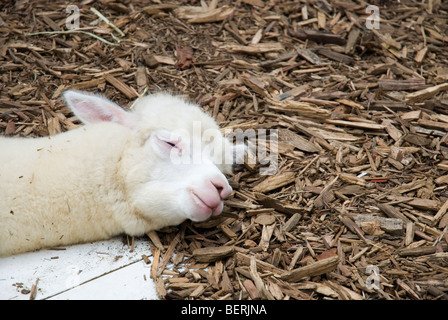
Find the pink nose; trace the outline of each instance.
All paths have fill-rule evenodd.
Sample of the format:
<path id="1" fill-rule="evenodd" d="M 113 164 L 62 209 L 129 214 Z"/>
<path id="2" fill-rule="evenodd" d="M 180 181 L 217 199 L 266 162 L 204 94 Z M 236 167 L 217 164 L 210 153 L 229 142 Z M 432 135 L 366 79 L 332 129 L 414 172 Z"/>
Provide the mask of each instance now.
<path id="1" fill-rule="evenodd" d="M 196 194 L 206 205 L 214 211 L 218 207 L 219 207 L 223 199 L 227 198 L 232 192 L 232 188 L 226 182 L 219 179 L 213 179 L 206 183 L 207 187 L 201 192 Z"/>
<path id="2" fill-rule="evenodd" d="M 223 208 L 223 199 L 229 196 L 232 192 L 232 188 L 228 184 L 225 178 L 218 177 L 207 181 L 200 187 L 190 189 L 194 201 L 197 205 L 197 210 L 192 217 L 194 221 L 202 221 L 206 219 L 212 215 L 216 215 L 220 214 Z"/>
<path id="3" fill-rule="evenodd" d="M 219 196 L 220 194 L 221 199 L 224 199 L 231 195 L 232 191 L 232 189 L 228 184 L 228 183 L 223 181 L 220 179 L 212 179 L 214 180 L 210 180 L 211 184 L 215 187 L 218 192 Z"/>

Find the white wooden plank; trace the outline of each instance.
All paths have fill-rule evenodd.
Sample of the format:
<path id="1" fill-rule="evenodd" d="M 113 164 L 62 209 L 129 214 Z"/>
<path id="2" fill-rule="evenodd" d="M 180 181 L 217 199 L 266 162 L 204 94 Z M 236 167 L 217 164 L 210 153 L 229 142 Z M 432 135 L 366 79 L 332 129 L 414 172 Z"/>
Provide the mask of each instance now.
<path id="1" fill-rule="evenodd" d="M 13 299 L 26 300 L 31 295 L 20 293 L 24 289 L 29 291 L 38 278 L 36 299 L 56 298 L 59 293 L 62 299 L 88 299 L 93 298 L 95 292 L 102 292 L 102 296 L 96 296 L 96 299 L 157 299 L 154 284 L 149 277 L 150 265 L 146 265 L 141 261 L 141 254 L 151 255 L 147 239 L 136 239 L 134 252 L 130 253 L 130 247 L 122 243 L 121 238 L 115 238 L 111 240 L 71 246 L 63 250 L 44 250 L 22 254 L 10 257 L 0 258 L 0 299 Z M 79 284 L 83 284 L 79 289 L 67 290 Z M 113 279 L 105 286 L 105 279 Z M 142 277 L 146 274 L 146 280 Z"/>
<path id="2" fill-rule="evenodd" d="M 91 300 L 153 300 L 157 299 L 154 282 L 149 277 L 150 270 L 146 264 L 142 260 L 137 262 L 113 271 L 100 277 L 82 284 L 74 288 L 48 298 L 51 300 L 74 300 L 76 299 Z"/>

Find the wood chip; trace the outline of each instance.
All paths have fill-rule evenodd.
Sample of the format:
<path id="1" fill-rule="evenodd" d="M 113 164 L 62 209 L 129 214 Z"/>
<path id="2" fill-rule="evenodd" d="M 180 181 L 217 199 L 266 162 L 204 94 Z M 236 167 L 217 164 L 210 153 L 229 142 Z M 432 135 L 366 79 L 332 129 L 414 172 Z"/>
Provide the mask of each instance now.
<path id="1" fill-rule="evenodd" d="M 268 42 L 264 42 L 266 43 L 250 44 L 246 46 L 242 45 L 230 44 L 222 45 L 220 48 L 230 53 L 238 53 L 255 54 L 272 52 L 276 52 L 284 50 L 284 48 L 282 44 L 275 42 L 270 43 Z"/>
<path id="2" fill-rule="evenodd" d="M 224 20 L 234 13 L 234 8 L 228 6 L 224 6 L 219 8 L 203 11 L 188 19 L 188 23 L 205 23 L 216 22 Z"/>
<path id="3" fill-rule="evenodd" d="M 291 282 L 298 282 L 304 278 L 309 277 L 320 275 L 333 271 L 337 266 L 339 262 L 339 257 L 335 256 L 329 258 L 318 261 L 306 266 L 300 268 L 294 269 L 288 272 L 281 275 L 280 279 Z"/>
<path id="4" fill-rule="evenodd" d="M 421 90 L 426 88 L 425 79 L 417 78 L 412 78 L 403 80 L 385 79 L 379 79 L 378 83 L 381 90 L 392 91 L 397 90 L 395 91 L 406 90 Z"/>
<path id="5" fill-rule="evenodd" d="M 295 180 L 295 173 L 293 172 L 285 172 L 277 175 L 270 176 L 267 178 L 262 182 L 253 188 L 253 191 L 256 192 L 265 193 L 274 190 L 291 183 Z"/>
<path id="6" fill-rule="evenodd" d="M 414 101 L 420 100 L 427 99 L 437 94 L 441 91 L 443 91 L 448 90 L 448 83 L 445 83 L 441 84 L 424 89 L 418 91 L 410 94 L 406 95 L 406 100 L 411 102 Z"/>
<path id="7" fill-rule="evenodd" d="M 381 210 L 384 213 L 389 217 L 392 218 L 400 219 L 405 223 L 406 223 L 410 222 L 406 216 L 402 214 L 399 210 L 392 206 L 387 204 L 377 204 L 377 205 Z"/>
<path id="8" fill-rule="evenodd" d="M 162 260 L 158 266 L 157 272 L 157 276 L 160 276 L 164 270 L 172 256 L 176 247 L 180 240 L 180 233 L 178 233 L 174 238 L 163 256 Z"/>
<path id="9" fill-rule="evenodd" d="M 193 255 L 196 260 L 200 262 L 212 262 L 223 258 L 233 254 L 234 252 L 234 248 L 230 246 L 222 246 L 220 247 L 212 247 L 200 248 L 193 251 Z"/>
<path id="10" fill-rule="evenodd" d="M 435 216 L 430 220 L 432 220 L 432 224 L 433 226 L 438 223 L 439 220 L 447 213 L 448 209 L 448 199 L 441 207 L 437 212 Z"/>
<path id="11" fill-rule="evenodd" d="M 104 74 L 103 76 L 106 81 L 108 82 L 121 92 L 129 99 L 134 99 L 138 97 L 139 96 L 137 92 L 131 87 L 130 87 L 124 83 L 124 82 L 110 74 Z"/>
<path id="12" fill-rule="evenodd" d="M 376 216 L 362 214 L 364 215 L 356 215 L 354 218 L 355 222 L 359 224 L 360 225 L 364 222 L 379 222 L 379 225 L 381 229 L 392 234 L 400 234 L 402 233 L 404 229 L 404 225 L 402 220 L 401 219 L 393 218 L 384 218 Z"/>
<path id="13" fill-rule="evenodd" d="M 266 288 L 264 283 L 257 271 L 256 261 L 255 257 L 252 256 L 250 262 L 250 274 L 254 282 L 255 286 L 260 294 L 261 298 L 264 299 L 271 300 L 275 300 L 275 299 L 272 295 Z"/>
<path id="14" fill-rule="evenodd" d="M 291 145 L 291 146 L 295 147 L 300 150 L 308 152 L 317 152 L 322 150 L 322 148 L 318 145 L 316 145 L 310 142 L 306 139 L 289 130 L 285 129 L 280 129 L 279 132 L 279 140 Z"/>
<path id="15" fill-rule="evenodd" d="M 122 1 L 95 1 L 95 7 L 110 23 L 106 24 L 89 10 L 82 12 L 81 30 L 65 30 L 64 1 L 56 0 L 42 6 L 28 5 L 28 1 L 15 1 L 0 16 L 0 135 L 31 138 L 52 136 L 83 126 L 61 99 L 64 90 L 73 89 L 99 93 L 128 109 L 138 96 L 163 91 L 172 92 L 200 105 L 202 109 L 216 119 L 222 130 L 256 130 L 255 145 L 267 147 L 266 157 L 277 148 L 277 159 L 269 175 L 260 175 L 262 154 L 253 149 L 243 165 L 236 165 L 228 179 L 234 191 L 224 203 L 223 214 L 206 221 L 184 223 L 148 233 L 148 252 L 141 261 L 152 263 L 149 273 L 160 298 L 210 300 L 287 299 L 442 300 L 447 289 L 446 270 L 448 231 L 447 197 L 448 171 L 448 84 L 446 18 L 447 5 L 441 0 L 393 2 L 376 1 L 381 16 L 380 29 L 368 29 L 364 1 L 275 1 L 245 0 L 223 3 L 216 0 L 177 3 L 134 1 L 131 8 Z M 368 289 L 368 282 L 374 275 L 369 266 L 378 267 L 380 289 Z M 36 298 L 46 291 L 39 282 Z M 264 129 L 272 141 L 259 134 Z M 320 267 L 324 259 L 336 260 Z"/>
<path id="16" fill-rule="evenodd" d="M 302 29 L 300 30 L 291 30 L 293 29 L 289 30 L 290 34 L 294 37 L 296 37 L 302 40 L 306 40 L 306 39 L 319 43 L 329 43 L 341 45 L 345 45 L 347 41 L 342 37 L 338 35 L 323 31 L 307 30 Z M 317 18 L 316 21 L 317 23 Z"/>
<path id="17" fill-rule="evenodd" d="M 247 291 L 248 292 L 251 299 L 253 300 L 257 300 L 261 299 L 261 296 L 259 291 L 254 284 L 252 280 L 248 279 L 247 279 L 242 282 L 242 283 L 244 287 Z"/>
<path id="18" fill-rule="evenodd" d="M 350 65 L 354 63 L 354 59 L 351 57 L 347 55 L 337 52 L 330 50 L 326 48 L 319 48 L 317 52 L 321 55 L 322 55 L 328 58 L 337 62 L 340 62 L 345 64 Z"/>
<path id="19" fill-rule="evenodd" d="M 374 29 L 372 29 L 372 31 L 381 41 L 387 45 L 395 48 L 396 49 L 400 50 L 402 46 L 401 45 L 400 43 L 393 39 L 392 38 L 389 34 L 386 34 L 384 35 L 378 31 Z"/>

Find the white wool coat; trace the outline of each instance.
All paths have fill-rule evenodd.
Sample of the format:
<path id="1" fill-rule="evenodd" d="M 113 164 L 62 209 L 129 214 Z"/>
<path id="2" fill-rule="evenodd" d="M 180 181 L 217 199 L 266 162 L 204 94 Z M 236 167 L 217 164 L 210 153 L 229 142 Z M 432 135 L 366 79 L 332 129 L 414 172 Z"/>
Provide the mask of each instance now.
<path id="1" fill-rule="evenodd" d="M 169 164 L 160 164 L 160 159 L 148 145 L 148 139 L 156 129 L 172 130 L 183 126 L 189 131 L 187 124 L 194 120 L 201 121 L 204 128 L 218 128 L 214 120 L 199 109 L 179 99 L 164 94 L 140 99 L 133 112 L 125 114 L 126 120 L 121 123 L 106 121 L 95 122 L 55 136 L 39 138 L 10 138 L 0 137 L 0 256 L 9 255 L 49 247 L 106 239 L 119 234 L 141 235 L 149 231 L 180 223 L 190 217 L 183 213 L 186 200 L 180 200 L 182 174 L 170 169 Z M 227 181 L 222 174 L 230 172 L 231 164 L 222 164 L 213 174 L 219 179 Z"/>

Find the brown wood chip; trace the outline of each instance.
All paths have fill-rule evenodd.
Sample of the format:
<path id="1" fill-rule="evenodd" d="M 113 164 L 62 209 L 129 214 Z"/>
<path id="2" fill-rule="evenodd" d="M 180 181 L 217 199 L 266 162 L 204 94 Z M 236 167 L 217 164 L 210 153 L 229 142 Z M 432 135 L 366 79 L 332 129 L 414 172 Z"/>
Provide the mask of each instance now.
<path id="1" fill-rule="evenodd" d="M 80 31 L 67 32 L 65 7 L 68 1 L 55 0 L 45 3 L 37 1 L 9 1 L 0 12 L 0 135 L 31 138 L 52 136 L 82 126 L 61 98 L 65 89 L 76 89 L 104 95 L 128 110 L 137 97 L 161 91 L 173 92 L 201 105 L 202 109 L 216 119 L 222 130 L 253 130 L 255 147 L 242 165 L 236 165 L 228 177 L 234 192 L 225 202 L 222 215 L 199 223 L 190 222 L 147 233 L 148 251 L 142 260 L 152 264 L 148 273 L 162 299 L 233 300 L 264 299 L 364 299 L 373 300 L 444 299 L 448 290 L 446 257 L 448 237 L 448 57 L 446 28 L 448 7 L 445 1 L 374 1 L 380 12 L 379 29 L 368 29 L 370 14 L 365 12 L 367 1 L 293 1 L 289 0 L 193 1 L 84 1 L 81 10 Z M 87 8 L 93 5 L 126 36 L 101 21 Z M 276 160 L 272 175 L 261 175 L 260 171 L 275 154 Z M 35 282 L 32 294 L 38 299 L 42 296 Z M 379 289 L 370 287 L 376 277 L 379 281 Z"/>

